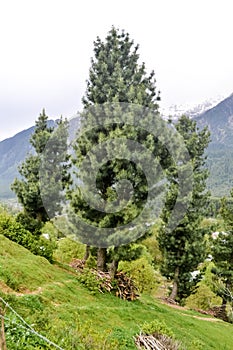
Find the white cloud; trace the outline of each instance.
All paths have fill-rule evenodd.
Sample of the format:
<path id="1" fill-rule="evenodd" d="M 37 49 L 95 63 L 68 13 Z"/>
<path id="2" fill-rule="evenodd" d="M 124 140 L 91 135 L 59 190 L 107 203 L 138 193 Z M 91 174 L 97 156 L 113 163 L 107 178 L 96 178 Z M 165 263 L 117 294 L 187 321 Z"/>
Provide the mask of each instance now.
<path id="1" fill-rule="evenodd" d="M 1 96 L 0 115 L 1 124 L 5 131 L 4 135 L 0 133 L 0 139 L 16 130 L 20 130 L 25 125 L 32 125 L 37 117 L 39 112 L 44 106 L 52 114 L 68 116 L 81 107 L 81 97 L 85 89 L 85 81 L 88 77 L 88 71 L 93 50 L 93 42 L 98 34 L 102 39 L 113 24 L 128 31 L 135 42 L 140 44 L 140 56 L 149 70 L 155 69 L 158 87 L 161 91 L 164 105 L 196 102 L 212 96 L 222 94 L 227 95 L 232 92 L 233 64 L 233 56 L 231 35 L 233 27 L 231 1 L 169 0 L 146 0 L 142 3 L 119 0 L 113 3 L 106 0 L 80 2 L 73 0 L 64 1 L 46 0 L 1 1 L 0 24 L 1 53 L 0 58 L 0 92 Z M 10 128 L 9 123 L 10 119 L 14 125 Z M 13 115 L 13 110 L 17 110 L 17 115 Z"/>

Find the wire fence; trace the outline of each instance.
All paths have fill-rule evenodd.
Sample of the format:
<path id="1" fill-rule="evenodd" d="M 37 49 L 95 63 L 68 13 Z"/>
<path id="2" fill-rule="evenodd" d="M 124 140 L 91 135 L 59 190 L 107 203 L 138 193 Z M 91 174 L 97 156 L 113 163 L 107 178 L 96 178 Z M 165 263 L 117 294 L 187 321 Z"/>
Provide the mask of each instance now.
<path id="1" fill-rule="evenodd" d="M 65 350 L 56 344 L 39 333 L 24 320 L 24 318 L 17 313 L 1 296 L 0 298 L 0 302 L 2 302 L 5 306 L 6 310 L 7 308 L 25 325 L 18 324 L 16 325 L 20 328 L 22 328 L 37 336 L 38 337 L 48 344 L 60 350 Z M 3 314 L 1 316 L 0 314 L 0 319 L 5 320 L 10 322 L 11 320 L 8 318 Z"/>

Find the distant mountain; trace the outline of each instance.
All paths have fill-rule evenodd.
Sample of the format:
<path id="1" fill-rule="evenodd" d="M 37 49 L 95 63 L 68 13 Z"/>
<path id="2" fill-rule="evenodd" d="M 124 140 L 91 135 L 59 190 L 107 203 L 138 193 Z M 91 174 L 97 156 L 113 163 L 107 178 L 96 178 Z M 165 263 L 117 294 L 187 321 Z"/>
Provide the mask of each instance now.
<path id="1" fill-rule="evenodd" d="M 227 196 L 229 195 L 230 191 L 233 187 L 233 94 L 222 101 L 213 108 L 201 114 L 195 118 L 199 127 L 201 128 L 207 125 L 211 133 L 211 142 L 207 151 L 207 164 L 210 174 L 208 181 L 208 186 L 214 196 L 218 197 Z"/>
<path id="2" fill-rule="evenodd" d="M 190 118 L 194 118 L 198 116 L 208 110 L 214 107 L 219 103 L 224 100 L 224 96 L 217 96 L 217 97 L 205 100 L 197 104 L 188 104 L 172 105 L 167 108 L 161 108 L 161 114 L 166 118 L 170 116 L 174 119 L 178 118 L 184 114 L 189 116 Z"/>
<path id="3" fill-rule="evenodd" d="M 16 177 L 19 177 L 18 167 L 26 157 L 26 155 L 33 152 L 32 146 L 29 141 L 35 127 L 34 126 L 30 128 L 18 133 L 14 136 L 6 139 L 0 142 L 0 198 L 10 198 L 15 197 L 14 193 L 10 189 L 11 184 Z M 51 127 L 56 123 L 52 120 L 48 122 Z"/>
<path id="4" fill-rule="evenodd" d="M 10 185 L 18 174 L 17 168 L 25 157 L 31 150 L 31 146 L 29 142 L 30 137 L 33 132 L 34 127 L 32 127 L 19 133 L 12 137 L 7 139 L 0 142 L 0 198 L 10 198 L 14 196 L 13 192 L 10 191 Z"/>
<path id="5" fill-rule="evenodd" d="M 15 178 L 20 176 L 18 172 L 18 168 L 20 164 L 24 161 L 28 154 L 32 153 L 33 149 L 30 143 L 30 138 L 34 131 L 35 127 L 34 126 L 30 128 L 21 132 L 10 138 L 4 140 L 0 142 L 0 199 L 7 199 L 14 198 L 15 194 L 10 190 L 10 186 Z M 79 127 L 80 121 L 78 117 L 73 117 L 69 122 L 69 135 L 71 140 L 73 139 L 76 132 Z M 48 124 L 51 127 L 56 126 L 56 121 L 50 120 L 49 119 Z"/>
<path id="6" fill-rule="evenodd" d="M 231 95 L 212 108 L 199 115 L 195 118 L 197 121 L 200 127 L 207 125 L 211 133 L 212 139 L 211 148 L 216 147 L 223 147 L 232 148 L 233 144 L 233 93 Z"/>
<path id="7" fill-rule="evenodd" d="M 217 104 L 212 101 L 214 107 L 209 109 L 206 107 L 212 104 L 208 100 L 204 106 L 202 104 L 192 112 L 182 110 L 182 114 L 186 114 L 195 119 L 199 127 L 202 128 L 207 125 L 211 133 L 211 142 L 207 150 L 207 163 L 210 173 L 208 181 L 208 187 L 211 191 L 213 196 L 219 197 L 228 196 L 230 191 L 233 186 L 233 94 L 228 97 Z M 14 197 L 14 193 L 10 191 L 10 186 L 15 177 L 19 176 L 17 169 L 29 152 L 33 152 L 29 141 L 30 137 L 34 130 L 34 127 L 32 127 L 15 135 L 15 136 L 0 142 L 0 199 Z M 75 117 L 70 122 L 70 135 L 74 138 L 74 133 L 79 126 L 79 118 Z M 197 114 L 197 110 L 205 111 Z M 50 121 L 51 125 L 54 125 L 55 121 Z"/>

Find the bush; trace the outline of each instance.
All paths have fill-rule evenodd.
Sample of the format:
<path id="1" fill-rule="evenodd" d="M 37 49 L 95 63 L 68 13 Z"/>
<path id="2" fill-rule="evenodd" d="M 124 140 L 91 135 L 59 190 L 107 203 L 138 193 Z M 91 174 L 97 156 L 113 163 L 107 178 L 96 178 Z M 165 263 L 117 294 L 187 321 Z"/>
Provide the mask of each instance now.
<path id="1" fill-rule="evenodd" d="M 29 231 L 25 229 L 23 225 L 19 222 L 12 216 L 5 212 L 1 212 L 0 215 L 0 234 L 2 234 L 9 239 L 14 242 L 24 247 L 33 253 L 40 256 L 44 257 L 52 263 L 53 257 L 53 251 L 55 247 L 55 243 L 48 240 L 41 236 L 34 235 Z"/>
<path id="2" fill-rule="evenodd" d="M 169 337 L 174 338 L 174 334 L 171 329 L 167 327 L 167 325 L 163 322 L 155 320 L 154 321 L 147 323 L 149 322 L 144 323 L 144 324 L 141 328 L 141 332 L 144 334 L 148 335 L 152 335 L 156 334 L 165 335 Z"/>
<path id="3" fill-rule="evenodd" d="M 190 295 L 186 300 L 186 306 L 193 309 L 197 309 L 208 310 L 214 306 L 215 305 L 220 305 L 221 303 L 221 298 L 216 296 L 216 294 L 212 291 L 211 291 L 210 287 L 203 283 L 200 283 L 195 293 Z"/>
<path id="4" fill-rule="evenodd" d="M 97 277 L 90 269 L 86 268 L 85 268 L 81 274 L 77 276 L 78 281 L 81 283 L 93 293 L 95 294 L 95 293 L 99 292 L 100 289 L 101 291 L 101 286 L 102 282 Z"/>
<path id="5" fill-rule="evenodd" d="M 67 238 L 62 238 L 58 241 L 57 248 L 54 252 L 53 256 L 55 260 L 56 260 L 62 263 L 66 263 L 68 264 L 73 259 L 71 258 L 83 259 L 85 252 L 85 245 L 78 242 L 70 238 L 66 237 Z"/>
<path id="6" fill-rule="evenodd" d="M 159 281 L 159 274 L 154 270 L 153 266 L 149 263 L 147 258 L 144 256 L 139 259 L 130 262 L 124 261 L 125 262 L 120 262 L 119 266 L 119 270 L 125 272 L 128 276 L 132 278 L 134 282 L 140 293 L 144 292 L 151 293 L 156 291 L 158 287 Z"/>
<path id="7" fill-rule="evenodd" d="M 48 261 L 53 262 L 53 253 L 56 246 L 54 243 L 47 239 L 42 236 L 37 240 L 34 240 L 30 250 L 33 254 L 41 256 L 47 259 Z"/>
<path id="8" fill-rule="evenodd" d="M 0 216 L 0 233 L 11 240 L 21 245 L 30 250 L 35 240 L 35 239 L 31 233 L 31 232 L 27 231 L 20 223 L 15 220 L 15 218 L 6 213 L 1 213 Z"/>

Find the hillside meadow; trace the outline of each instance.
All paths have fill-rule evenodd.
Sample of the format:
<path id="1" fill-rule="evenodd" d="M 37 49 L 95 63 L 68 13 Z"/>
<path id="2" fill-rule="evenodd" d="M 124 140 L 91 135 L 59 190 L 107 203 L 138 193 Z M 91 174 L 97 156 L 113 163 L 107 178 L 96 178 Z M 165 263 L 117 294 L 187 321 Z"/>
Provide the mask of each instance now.
<path id="1" fill-rule="evenodd" d="M 163 304 L 160 300 L 148 295 L 141 295 L 138 301 L 130 302 L 122 300 L 108 293 L 93 293 L 80 284 L 77 273 L 67 266 L 59 264 L 51 264 L 45 259 L 34 255 L 24 248 L 8 240 L 5 236 L 0 236 L 0 296 L 6 302 L 30 325 L 39 333 L 65 350 L 78 349 L 136 349 L 134 338 L 139 332 L 144 323 L 156 320 L 165 323 L 173 332 L 177 340 L 181 341 L 183 349 L 191 350 L 196 349 L 232 350 L 233 346 L 233 325 L 203 315 L 193 311 L 182 308 L 176 308 Z M 54 349 L 55 347 L 47 343 L 36 335 L 28 331 L 26 325 L 7 307 L 6 312 L 6 336 L 9 349 Z"/>

